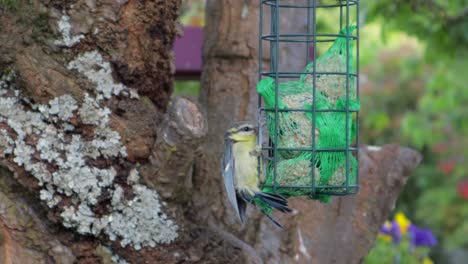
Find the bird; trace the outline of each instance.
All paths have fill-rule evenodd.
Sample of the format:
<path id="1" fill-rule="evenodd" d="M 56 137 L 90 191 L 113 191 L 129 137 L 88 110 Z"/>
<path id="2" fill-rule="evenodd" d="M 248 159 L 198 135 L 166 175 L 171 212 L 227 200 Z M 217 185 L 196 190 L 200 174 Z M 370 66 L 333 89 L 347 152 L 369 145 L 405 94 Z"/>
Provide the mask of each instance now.
<path id="1" fill-rule="evenodd" d="M 265 181 L 262 171 L 264 167 L 261 157 L 262 156 L 261 149 L 257 144 L 257 140 L 258 128 L 246 121 L 234 123 L 226 132 L 224 138 L 225 143 L 224 149 L 222 173 L 227 194 L 228 199 L 235 211 L 242 224 L 245 222 L 247 204 L 252 204 L 277 226 L 282 228 L 282 225 L 271 217 L 258 203 L 263 203 L 284 213 L 292 212 L 292 209 L 288 207 L 287 199 L 278 194 L 263 192 L 260 188 L 260 184 Z"/>

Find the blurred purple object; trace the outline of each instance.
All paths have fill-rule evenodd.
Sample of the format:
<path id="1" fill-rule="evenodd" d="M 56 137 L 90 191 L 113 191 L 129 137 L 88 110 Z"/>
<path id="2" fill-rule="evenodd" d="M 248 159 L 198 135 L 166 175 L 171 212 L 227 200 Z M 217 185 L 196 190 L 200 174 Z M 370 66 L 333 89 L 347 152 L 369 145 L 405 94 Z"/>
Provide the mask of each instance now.
<path id="1" fill-rule="evenodd" d="M 402 236 L 400 228 L 397 222 L 393 221 L 392 222 L 390 227 L 384 225 L 381 229 L 380 231 L 382 234 L 389 235 L 392 237 L 392 242 L 395 244 L 399 243 L 401 240 Z"/>
<path id="2" fill-rule="evenodd" d="M 184 35 L 181 37 L 176 39 L 174 47 L 175 59 L 176 73 L 176 77 L 186 78 L 190 78 L 199 79 L 201 74 L 202 64 L 202 56 L 203 34 L 203 28 L 199 27 L 184 27 Z"/>
<path id="3" fill-rule="evenodd" d="M 418 227 L 414 225 L 410 225 L 409 229 L 408 227 L 408 232 L 410 237 L 410 241 L 411 245 L 415 247 L 428 246 L 433 246 L 437 245 L 438 242 L 431 230 L 427 229 L 423 229 Z"/>

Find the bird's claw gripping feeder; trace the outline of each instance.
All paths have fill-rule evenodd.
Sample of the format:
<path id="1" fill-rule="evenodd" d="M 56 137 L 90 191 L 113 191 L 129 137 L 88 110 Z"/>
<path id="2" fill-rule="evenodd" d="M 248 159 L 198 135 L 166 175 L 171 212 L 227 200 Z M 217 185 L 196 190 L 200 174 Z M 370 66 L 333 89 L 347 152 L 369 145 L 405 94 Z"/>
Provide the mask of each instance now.
<path id="1" fill-rule="evenodd" d="M 257 88 L 259 95 L 259 112 L 258 120 L 266 120 L 265 125 L 259 125 L 259 142 L 264 150 L 268 150 L 266 178 L 263 191 L 281 194 L 286 197 L 303 196 L 326 201 L 333 195 L 345 195 L 357 193 L 359 188 L 358 136 L 359 84 L 359 11 L 358 0 L 260 0 L 259 39 L 259 81 Z M 302 70 L 292 72 L 282 68 L 280 53 L 283 45 L 289 45 L 289 49 L 303 49 L 304 58 Z M 300 15 L 304 15 L 307 25 L 303 32 L 282 32 L 280 23 L 282 11 L 287 9 Z M 318 27 L 317 19 L 331 14 L 337 15 L 336 32 L 326 32 Z M 270 61 L 269 67 L 262 65 L 263 53 L 263 45 L 269 47 Z M 266 13 L 270 15 L 270 25 L 264 25 Z M 268 134 L 268 142 L 263 142 L 261 134 Z"/>

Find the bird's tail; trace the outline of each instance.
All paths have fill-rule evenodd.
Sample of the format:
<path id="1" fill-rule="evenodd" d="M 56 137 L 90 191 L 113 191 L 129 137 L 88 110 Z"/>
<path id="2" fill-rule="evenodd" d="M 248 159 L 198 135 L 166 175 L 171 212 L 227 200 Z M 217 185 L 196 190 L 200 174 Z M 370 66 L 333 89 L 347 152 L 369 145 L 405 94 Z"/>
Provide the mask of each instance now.
<path id="1" fill-rule="evenodd" d="M 263 192 L 256 192 L 253 197 L 246 192 L 240 191 L 238 196 L 246 203 L 251 203 L 255 204 L 255 200 L 257 199 L 270 206 L 273 208 L 278 210 L 284 213 L 291 212 L 293 211 L 288 205 L 287 199 L 282 196 L 278 194 L 267 193 Z M 274 219 L 263 209 L 257 205 L 257 209 L 258 209 L 270 220 L 278 227 L 282 228 L 282 225 Z M 245 215 L 245 205 L 241 211 L 241 215 Z"/>
<path id="2" fill-rule="evenodd" d="M 292 209 L 288 207 L 288 204 L 287 199 L 282 196 L 278 194 L 267 193 L 263 192 L 259 192 L 255 193 L 255 198 L 256 198 L 275 209 L 276 209 L 284 213 L 292 212 L 293 210 Z M 282 229 L 282 225 L 274 219 L 266 212 L 262 209 L 259 210 L 270 220 L 276 225 Z"/>
<path id="3" fill-rule="evenodd" d="M 278 194 L 275 194 L 263 192 L 256 192 L 254 198 L 256 198 L 267 204 L 275 209 L 276 209 L 284 213 L 291 212 L 292 212 L 292 209 L 288 207 L 288 201 L 282 196 Z"/>

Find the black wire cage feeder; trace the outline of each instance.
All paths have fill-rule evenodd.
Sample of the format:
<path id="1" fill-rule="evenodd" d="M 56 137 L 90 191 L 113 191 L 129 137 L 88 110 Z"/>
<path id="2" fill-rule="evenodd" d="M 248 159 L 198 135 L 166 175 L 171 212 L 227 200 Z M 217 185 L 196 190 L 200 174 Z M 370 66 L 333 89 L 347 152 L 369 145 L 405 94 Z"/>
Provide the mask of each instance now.
<path id="1" fill-rule="evenodd" d="M 259 144 L 268 154 L 265 160 L 263 173 L 266 180 L 262 191 L 278 193 L 287 197 L 296 196 L 306 196 L 328 202 L 331 196 L 355 194 L 359 191 L 358 133 L 359 107 L 359 4 L 357 0 L 260 0 L 259 39 L 259 82 L 256 88 L 259 94 L 258 109 L 259 131 Z M 304 58 L 300 69 L 295 69 L 285 62 L 290 50 L 300 51 L 300 58 Z M 303 26 L 298 23 L 297 29 L 291 30 L 291 26 L 283 28 L 281 22 L 285 15 L 292 16 L 304 20 Z M 270 54 L 270 65 L 263 65 L 264 54 Z M 329 23 L 325 26 L 319 22 L 324 19 Z M 330 24 L 332 17 L 336 17 L 336 22 Z"/>

